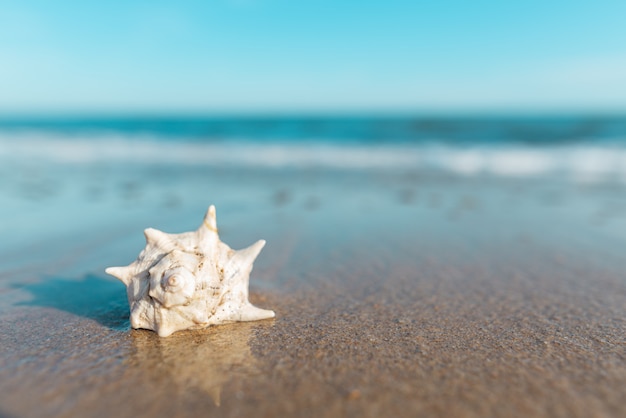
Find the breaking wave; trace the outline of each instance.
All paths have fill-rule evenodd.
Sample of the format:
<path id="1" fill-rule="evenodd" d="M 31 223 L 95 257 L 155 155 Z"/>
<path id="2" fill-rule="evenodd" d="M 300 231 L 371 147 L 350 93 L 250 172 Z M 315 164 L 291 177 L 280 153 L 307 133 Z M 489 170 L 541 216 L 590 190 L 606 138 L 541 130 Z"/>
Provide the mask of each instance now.
<path id="1" fill-rule="evenodd" d="M 278 169 L 285 168 L 306 168 L 412 170 L 428 169 L 444 171 L 466 176 L 485 174 L 508 177 L 528 177 L 552 174 L 561 174 L 585 180 L 615 178 L 626 179 L 626 147 L 613 144 L 594 145 L 592 141 L 579 144 L 536 146 L 514 144 L 462 146 L 433 142 L 421 144 L 371 144 L 318 142 L 310 141 L 293 143 L 267 141 L 262 143 L 243 140 L 205 142 L 164 139 L 146 136 L 130 138 L 122 135 L 105 135 L 83 138 L 46 133 L 6 133 L 0 133 L 0 159 L 5 161 L 44 161 L 63 164 L 121 163 L 183 165 L 200 165 L 204 166 Z"/>

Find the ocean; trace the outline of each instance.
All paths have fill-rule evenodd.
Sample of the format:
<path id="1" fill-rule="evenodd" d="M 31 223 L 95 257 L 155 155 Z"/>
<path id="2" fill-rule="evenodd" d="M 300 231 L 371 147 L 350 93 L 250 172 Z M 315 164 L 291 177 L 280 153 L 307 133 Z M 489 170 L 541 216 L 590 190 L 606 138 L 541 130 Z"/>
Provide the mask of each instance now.
<path id="1" fill-rule="evenodd" d="M 141 245 L 141 230 L 153 225 L 173 232 L 194 229 L 196 219 L 211 204 L 234 219 L 247 219 L 253 212 L 257 218 L 300 212 L 292 221 L 298 225 L 302 213 L 317 213 L 319 225 L 369 225 L 368 211 L 377 211 L 389 230 L 395 230 L 399 237 L 410 228 L 446 228 L 447 216 L 454 217 L 467 205 L 473 207 L 487 204 L 508 207 L 509 195 L 537 201 L 537 217 L 541 217 L 552 204 L 564 206 L 563 216 L 597 216 L 603 219 L 623 212 L 626 181 L 626 118 L 557 117 L 527 118 L 311 117 L 201 118 L 197 117 L 1 119 L 0 126 L 0 235 L 6 238 L 0 242 L 0 261 L 5 267 L 27 272 L 33 260 L 19 255 L 32 250 L 38 255 L 34 258 L 47 265 L 68 257 L 68 245 L 76 246 L 69 254 L 80 253 L 92 240 L 122 239 L 113 254 L 126 253 Z M 78 275 L 87 267 L 96 274 L 109 263 L 126 261 L 107 258 L 105 245 L 90 259 L 71 259 Z M 410 207 L 425 209 L 444 208 L 443 226 L 423 225 L 424 219 L 404 210 Z M 350 236 L 328 232 L 334 241 L 350 240 Z M 612 227 L 606 233 L 621 236 L 623 229 Z M 488 218 L 478 224 L 489 224 Z"/>
<path id="2" fill-rule="evenodd" d="M 142 117 L 0 118 L 0 161 L 41 160 L 66 164 L 117 162 L 154 165 L 174 165 L 281 169 L 286 168 L 307 168 L 407 170 L 442 172 L 466 176 L 487 175 L 518 177 L 556 175 L 583 181 L 626 180 L 626 117 L 575 116 L 549 117 L 369 117 L 363 116 L 341 117 Z"/>

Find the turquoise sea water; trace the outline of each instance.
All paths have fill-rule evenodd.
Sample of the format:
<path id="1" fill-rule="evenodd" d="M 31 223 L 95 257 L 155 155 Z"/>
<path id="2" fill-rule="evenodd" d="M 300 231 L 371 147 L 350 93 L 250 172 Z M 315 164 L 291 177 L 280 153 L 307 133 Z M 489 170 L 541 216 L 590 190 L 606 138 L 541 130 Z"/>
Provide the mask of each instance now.
<path id="1" fill-rule="evenodd" d="M 471 203 L 478 188 L 488 189 L 493 182 L 506 182 L 506 189 L 515 194 L 518 187 L 533 190 L 537 198 L 558 201 L 566 192 L 588 188 L 602 191 L 604 200 L 616 200 L 595 209 L 596 199 L 584 194 L 570 213 L 579 210 L 602 213 L 621 213 L 622 191 L 626 186 L 626 118 L 609 117 L 479 118 L 340 117 L 209 118 L 128 118 L 0 119 L 0 233 L 4 238 L 0 244 L 4 270 L 23 268 L 32 262 L 21 255 L 29 247 L 45 263 L 64 258 L 66 244 L 58 246 L 60 254 L 49 248 L 52 242 L 75 243 L 77 250 L 89 244 L 92 234 L 96 243 L 110 236 L 129 236 L 129 248 L 140 245 L 142 228 L 156 224 L 173 231 L 190 229 L 209 204 L 216 204 L 219 211 L 244 216 L 252 211 L 273 213 L 293 205 L 293 210 L 316 211 L 321 207 L 345 205 L 348 213 L 363 207 L 380 208 L 382 216 L 390 216 L 397 208 L 421 202 L 436 207 L 442 195 L 462 184 Z M 117 248 L 102 246 L 117 254 Z"/>
<path id="2" fill-rule="evenodd" d="M 626 179 L 626 117 L 430 117 L 318 117 L 176 117 L 8 118 L 0 119 L 0 159 L 5 163 L 40 161 L 67 164 L 133 163 L 137 164 L 256 168 L 302 168 L 363 169 L 440 171 L 467 176 L 488 174 L 507 177 L 557 175 L 586 180 Z"/>
<path id="3" fill-rule="evenodd" d="M 295 143 L 304 142 L 351 143 L 365 144 L 396 143 L 420 144 L 438 142 L 457 145 L 498 144 L 522 144 L 543 145 L 586 142 L 626 143 L 626 116 L 591 116 L 479 117 L 475 116 L 457 117 L 357 116 L 346 117 L 332 116 L 314 116 L 304 117 L 288 116 L 246 117 L 242 116 L 220 117 L 127 117 L 29 117 L 0 118 L 0 133 L 7 134 L 37 131 L 58 135 L 78 136 L 99 135 L 121 135 L 129 138 L 150 137 L 165 140 L 180 140 L 196 142 L 228 142 L 235 141 Z"/>

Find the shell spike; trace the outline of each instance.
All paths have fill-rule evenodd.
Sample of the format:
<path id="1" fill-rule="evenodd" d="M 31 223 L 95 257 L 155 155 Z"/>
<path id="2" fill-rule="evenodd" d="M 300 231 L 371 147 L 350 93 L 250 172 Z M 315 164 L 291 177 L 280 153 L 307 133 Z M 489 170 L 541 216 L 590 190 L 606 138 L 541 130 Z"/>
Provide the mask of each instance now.
<path id="1" fill-rule="evenodd" d="M 200 239 L 204 246 L 211 246 L 218 237 L 218 231 L 216 219 L 216 213 L 215 206 L 211 205 L 208 209 L 206 213 L 202 224 L 197 231 Z"/>
<path id="2" fill-rule="evenodd" d="M 236 251 L 233 256 L 233 260 L 240 266 L 251 267 L 253 263 L 266 243 L 266 240 L 260 240 L 244 249 Z"/>
<path id="3" fill-rule="evenodd" d="M 154 245 L 160 248 L 168 249 L 172 241 L 171 237 L 167 234 L 163 232 L 153 228 L 148 228 L 144 230 L 144 234 L 146 239 L 146 243 Z"/>
<path id="4" fill-rule="evenodd" d="M 216 233 L 218 232 L 216 218 L 216 210 L 214 205 L 211 205 L 208 209 L 205 215 L 203 225 L 205 228 Z"/>
<path id="5" fill-rule="evenodd" d="M 245 259 L 249 259 L 251 263 L 256 259 L 261 251 L 264 247 L 266 243 L 266 241 L 264 240 L 260 240 L 245 249 L 239 251 L 243 255 Z"/>
<path id="6" fill-rule="evenodd" d="M 105 269 L 105 272 L 110 275 L 117 278 L 118 279 L 128 286 L 132 277 L 132 275 L 129 270 L 128 267 L 110 267 Z"/>
<path id="7" fill-rule="evenodd" d="M 275 318 L 275 312 L 271 310 L 267 310 L 256 307 L 249 303 L 248 305 L 241 309 L 240 318 L 241 321 L 252 321 L 266 319 Z"/>

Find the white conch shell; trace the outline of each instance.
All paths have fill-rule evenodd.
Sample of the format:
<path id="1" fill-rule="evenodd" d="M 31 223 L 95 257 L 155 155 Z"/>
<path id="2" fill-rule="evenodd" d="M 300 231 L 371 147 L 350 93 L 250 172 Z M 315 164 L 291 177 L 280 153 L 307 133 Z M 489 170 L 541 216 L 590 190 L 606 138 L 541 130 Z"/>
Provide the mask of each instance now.
<path id="1" fill-rule="evenodd" d="M 145 229 L 146 246 L 135 262 L 125 267 L 109 267 L 106 272 L 122 281 L 127 287 L 127 294 L 131 311 L 130 320 L 132 327 L 154 330 L 162 337 L 166 337 L 179 330 L 204 328 L 208 326 L 239 321 L 249 321 L 273 318 L 275 312 L 254 307 L 248 300 L 249 275 L 254 261 L 265 244 L 265 240 L 260 240 L 246 249 L 235 251 L 219 240 L 216 222 L 215 206 L 210 206 L 202 224 L 197 231 L 178 234 L 168 234 L 152 228 Z"/>

